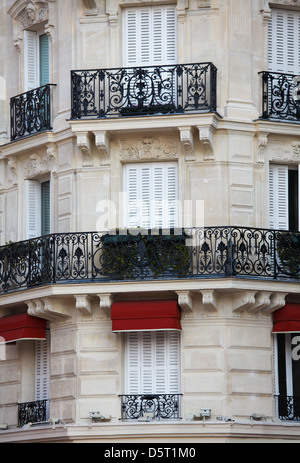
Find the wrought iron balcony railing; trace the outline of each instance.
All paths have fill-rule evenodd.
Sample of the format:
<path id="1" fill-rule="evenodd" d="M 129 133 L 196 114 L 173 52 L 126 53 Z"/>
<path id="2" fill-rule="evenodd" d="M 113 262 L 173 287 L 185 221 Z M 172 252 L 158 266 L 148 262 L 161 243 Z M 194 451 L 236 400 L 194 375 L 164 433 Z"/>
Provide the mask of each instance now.
<path id="1" fill-rule="evenodd" d="M 11 141 L 15 140 L 47 130 L 51 130 L 51 90 L 54 84 L 48 84 L 32 90 L 31 90 L 11 98 L 10 102 L 11 122 Z"/>
<path id="2" fill-rule="evenodd" d="M 49 400 L 40 400 L 36 401 L 23 403 L 18 403 L 18 427 L 22 427 L 29 423 L 39 423 L 46 422 L 48 418 L 49 413 L 48 412 L 48 406 Z"/>
<path id="3" fill-rule="evenodd" d="M 276 395 L 278 416 L 281 420 L 290 421 L 300 421 L 300 397 L 290 396 L 286 396 L 278 395 L 277 397 Z"/>
<path id="4" fill-rule="evenodd" d="M 151 414 L 155 420 L 180 419 L 180 400 L 181 394 L 135 394 L 133 395 L 120 395 L 122 403 L 121 408 L 121 419 L 138 419 L 143 417 L 145 413 Z"/>
<path id="5" fill-rule="evenodd" d="M 216 112 L 217 74 L 217 68 L 211 63 L 200 63 L 198 64 L 189 64 L 125 68 L 113 69 L 81 70 L 71 71 L 72 105 L 72 119 L 93 118 L 181 113 L 202 112 Z"/>
<path id="6" fill-rule="evenodd" d="M 52 234 L 29 240 L 10 244 L 0 247 L 0 292 L 4 293 L 46 284 L 77 282 L 99 282 L 133 280 L 149 280 L 230 277 L 239 277 L 282 280 L 300 280 L 300 233 L 262 229 L 235 227 L 208 227 L 202 228 L 171 230 L 147 230 L 137 229 L 113 235 L 106 232 L 89 232 Z"/>
<path id="7" fill-rule="evenodd" d="M 268 119 L 300 122 L 300 76 L 273 72 L 261 72 L 262 78 L 262 89 L 263 93 L 262 98 L 262 106 L 263 108 L 262 119 Z"/>

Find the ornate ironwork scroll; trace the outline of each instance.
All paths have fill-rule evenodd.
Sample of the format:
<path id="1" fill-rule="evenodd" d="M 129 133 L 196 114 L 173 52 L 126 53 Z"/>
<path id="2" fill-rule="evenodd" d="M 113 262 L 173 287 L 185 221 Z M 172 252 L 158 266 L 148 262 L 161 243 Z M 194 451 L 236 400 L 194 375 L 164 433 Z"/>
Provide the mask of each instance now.
<path id="1" fill-rule="evenodd" d="M 40 400 L 36 401 L 23 403 L 18 403 L 18 427 L 21 427 L 29 423 L 38 423 L 45 422 L 48 418 L 48 400 Z"/>
<path id="2" fill-rule="evenodd" d="M 282 420 L 291 421 L 300 421 L 300 397 L 290 396 L 285 396 L 279 395 L 281 396 L 276 396 L 278 417 Z"/>
<path id="3" fill-rule="evenodd" d="M 272 72 L 261 72 L 263 84 L 263 93 L 262 100 L 263 110 L 262 119 L 274 119 L 279 120 L 300 121 L 300 111 L 299 88 L 300 77 L 295 75 Z"/>
<path id="4" fill-rule="evenodd" d="M 121 411 L 121 419 L 136 419 L 143 417 L 144 413 L 149 413 L 153 414 L 153 418 L 157 420 L 180 419 L 180 400 L 181 394 L 141 394 L 137 395 L 120 395 L 122 402 Z"/>
<path id="5" fill-rule="evenodd" d="M 52 84 L 47 84 L 47 85 L 34 89 L 20 95 L 12 97 L 10 101 L 11 123 L 11 140 L 15 140 L 47 130 L 51 130 L 51 90 Z"/>
<path id="6" fill-rule="evenodd" d="M 188 64 L 169 66 L 159 66 L 111 69 L 71 71 L 72 99 L 72 119 L 122 116 L 164 114 L 192 112 L 211 112 L 216 111 L 216 90 L 217 70 L 212 63 L 203 63 L 199 64 Z"/>

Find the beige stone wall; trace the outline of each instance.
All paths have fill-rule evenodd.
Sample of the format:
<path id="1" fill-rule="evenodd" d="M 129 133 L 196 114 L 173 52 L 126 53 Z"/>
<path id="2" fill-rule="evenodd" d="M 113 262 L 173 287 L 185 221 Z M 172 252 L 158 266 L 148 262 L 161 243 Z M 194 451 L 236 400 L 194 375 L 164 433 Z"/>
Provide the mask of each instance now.
<path id="1" fill-rule="evenodd" d="M 0 244 L 25 239 L 25 180 L 29 178 L 51 178 L 52 232 L 95 231 L 100 217 L 98 203 L 110 199 L 116 207 L 117 218 L 122 208 L 119 195 L 123 190 L 123 165 L 138 160 L 129 156 L 146 139 L 155 140 L 159 147 L 159 160 L 154 150 L 140 161 L 174 160 L 178 162 L 180 200 L 204 200 L 204 226 L 229 226 L 269 227 L 268 201 L 268 180 L 269 162 L 299 164 L 299 125 L 261 121 L 261 82 L 257 72 L 267 69 L 267 24 L 269 16 L 269 2 L 260 0 L 178 0 L 178 63 L 213 62 L 218 69 L 218 115 L 182 115 L 82 121 L 70 121 L 70 69 L 122 67 L 122 8 L 139 3 L 128 0 L 82 1 L 66 0 L 49 1 L 48 31 L 51 45 L 51 81 L 58 85 L 53 91 L 53 131 L 9 144 L 9 98 L 23 91 L 23 67 L 22 24 L 6 14 L 14 0 L 2 0 L 0 20 L 0 42 L 5 53 L 0 54 L 0 75 L 6 82 L 6 99 L 0 101 Z M 112 333 L 109 309 L 100 308 L 98 294 L 116 294 L 122 298 L 176 295 L 181 288 L 193 299 L 192 310 L 183 309 L 181 344 L 181 382 L 183 423 L 192 426 L 191 417 L 203 408 L 211 408 L 212 416 L 249 421 L 251 414 L 265 414 L 270 421 L 275 418 L 272 313 L 279 306 L 269 300 L 262 305 L 259 292 L 279 294 L 282 305 L 287 294 L 298 294 L 297 284 L 254 281 L 239 285 L 232 281 L 200 280 L 173 282 L 92 285 L 64 285 L 16 294 L 0 296 L 0 316 L 13 312 L 18 303 L 24 311 L 36 303 L 35 315 L 49 319 L 51 334 L 51 415 L 69 423 L 88 424 L 90 410 L 112 416 L 112 426 L 120 424 L 120 398 L 124 377 L 122 335 Z M 17 424 L 16 402 L 33 400 L 32 345 L 16 344 L 7 347 L 6 359 L 0 362 L 0 423 Z M 77 307 L 74 295 L 92 296 Z M 171 2 L 154 0 L 153 4 L 167 4 Z M 216 428 L 212 432 L 217 434 L 223 432 Z M 282 6 L 287 2 L 273 2 Z"/>

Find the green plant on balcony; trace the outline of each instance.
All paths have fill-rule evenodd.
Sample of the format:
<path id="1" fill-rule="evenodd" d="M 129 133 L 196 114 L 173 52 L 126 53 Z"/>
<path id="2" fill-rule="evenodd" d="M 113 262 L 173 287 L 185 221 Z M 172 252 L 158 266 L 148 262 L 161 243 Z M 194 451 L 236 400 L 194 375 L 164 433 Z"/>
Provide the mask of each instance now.
<path id="1" fill-rule="evenodd" d="M 300 233 L 294 232 L 279 232 L 276 236 L 278 257 L 280 262 L 281 269 L 288 269 L 289 273 L 293 275 L 300 272 Z"/>
<path id="2" fill-rule="evenodd" d="M 184 232 L 178 236 L 172 229 L 169 234 L 163 234 L 160 232 L 157 234 L 130 233 L 122 234 L 118 229 L 116 235 L 107 234 L 102 236 L 102 253 L 101 257 L 102 271 L 103 275 L 114 275 L 126 279 L 153 277 L 174 276 L 181 277 L 187 274 L 189 270 L 191 256 L 190 249 L 185 242 L 186 236 Z"/>

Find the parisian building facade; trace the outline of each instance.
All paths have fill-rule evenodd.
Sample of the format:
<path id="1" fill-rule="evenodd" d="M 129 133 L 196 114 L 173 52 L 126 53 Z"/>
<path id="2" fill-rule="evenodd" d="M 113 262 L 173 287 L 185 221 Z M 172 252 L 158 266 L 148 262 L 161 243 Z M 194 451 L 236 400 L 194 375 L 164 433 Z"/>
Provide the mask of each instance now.
<path id="1" fill-rule="evenodd" d="M 300 0 L 2 0 L 0 20 L 1 53 L 0 58 L 0 442 L 286 442 L 300 440 L 300 107 Z"/>

